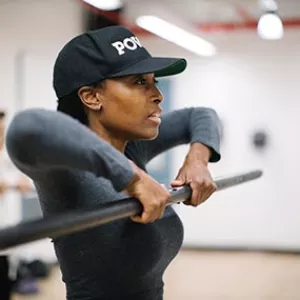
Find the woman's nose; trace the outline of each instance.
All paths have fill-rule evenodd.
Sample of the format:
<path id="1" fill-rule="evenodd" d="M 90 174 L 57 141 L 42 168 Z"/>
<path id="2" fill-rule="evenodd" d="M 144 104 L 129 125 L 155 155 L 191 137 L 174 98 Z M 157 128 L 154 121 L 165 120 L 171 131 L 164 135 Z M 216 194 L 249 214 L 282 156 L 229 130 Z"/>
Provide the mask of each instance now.
<path id="1" fill-rule="evenodd" d="M 155 89 L 152 99 L 153 99 L 152 101 L 158 104 L 160 104 L 163 100 L 163 96 L 159 89 L 155 86 L 154 89 Z"/>

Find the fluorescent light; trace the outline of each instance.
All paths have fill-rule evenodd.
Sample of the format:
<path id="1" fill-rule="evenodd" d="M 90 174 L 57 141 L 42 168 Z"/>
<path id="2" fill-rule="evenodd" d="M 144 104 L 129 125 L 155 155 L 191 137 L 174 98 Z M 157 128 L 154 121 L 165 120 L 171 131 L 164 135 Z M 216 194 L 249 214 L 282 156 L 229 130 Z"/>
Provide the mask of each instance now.
<path id="1" fill-rule="evenodd" d="M 180 46 L 190 51 L 202 56 L 212 56 L 216 54 L 216 49 L 214 45 L 203 39 L 185 30 L 155 16 L 141 16 L 137 18 L 136 23 L 142 28 L 162 38 Z"/>
<path id="2" fill-rule="evenodd" d="M 102 10 L 115 10 L 121 8 L 122 6 L 121 0 L 82 0 L 88 4 Z"/>
<path id="3" fill-rule="evenodd" d="M 282 39 L 282 38 L 284 34 L 284 30 L 283 25 L 281 20 L 277 14 L 272 12 L 269 12 L 261 16 L 258 23 L 257 30 L 258 34 L 262 39 L 273 40 L 277 40 Z"/>

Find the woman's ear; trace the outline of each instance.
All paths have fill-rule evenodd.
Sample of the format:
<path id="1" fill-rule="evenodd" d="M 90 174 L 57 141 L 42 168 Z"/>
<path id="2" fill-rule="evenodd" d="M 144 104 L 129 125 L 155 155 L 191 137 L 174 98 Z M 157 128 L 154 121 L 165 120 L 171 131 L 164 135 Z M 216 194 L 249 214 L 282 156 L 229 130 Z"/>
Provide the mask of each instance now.
<path id="1" fill-rule="evenodd" d="M 91 87 L 85 86 L 83 87 L 81 87 L 78 91 L 78 95 L 84 105 L 94 111 L 98 111 L 101 110 L 102 106 L 102 101 L 100 93 L 97 91 L 98 90 Z"/>

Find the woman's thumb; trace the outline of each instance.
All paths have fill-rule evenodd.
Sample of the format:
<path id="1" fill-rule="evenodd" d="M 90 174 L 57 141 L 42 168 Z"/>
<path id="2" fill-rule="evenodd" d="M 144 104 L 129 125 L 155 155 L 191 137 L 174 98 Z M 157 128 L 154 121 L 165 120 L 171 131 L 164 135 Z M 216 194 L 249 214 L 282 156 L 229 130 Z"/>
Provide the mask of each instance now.
<path id="1" fill-rule="evenodd" d="M 175 179 L 175 180 L 171 182 L 171 186 L 173 187 L 177 186 L 181 186 L 184 185 L 184 181 L 181 179 Z"/>

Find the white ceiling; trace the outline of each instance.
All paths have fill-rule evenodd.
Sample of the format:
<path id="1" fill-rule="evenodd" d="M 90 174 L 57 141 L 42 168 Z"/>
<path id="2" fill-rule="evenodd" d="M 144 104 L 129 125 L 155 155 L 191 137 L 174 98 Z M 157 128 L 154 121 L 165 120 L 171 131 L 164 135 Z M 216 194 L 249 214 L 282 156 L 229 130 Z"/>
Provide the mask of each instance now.
<path id="1" fill-rule="evenodd" d="M 257 35 L 256 30 L 256 25 L 259 18 L 262 13 L 258 0 L 123 0 L 125 3 L 124 15 L 127 20 L 133 22 L 137 16 L 147 14 L 153 14 L 153 7 L 156 15 L 165 19 L 183 28 L 191 30 L 202 37 L 211 42 L 219 49 L 222 46 L 224 50 L 232 51 L 232 45 L 240 45 L 241 48 L 248 47 L 242 43 L 242 37 L 247 36 L 247 40 L 259 43 L 262 41 Z M 291 21 L 285 28 L 285 42 L 290 36 L 293 40 L 295 32 L 300 32 L 300 0 L 277 0 L 279 14 L 284 21 Z M 159 52 L 162 49 L 168 49 L 169 52 L 174 50 L 174 56 L 176 56 L 177 50 L 181 47 L 173 46 L 168 48 L 169 43 L 158 38 L 153 45 L 149 41 L 149 49 Z M 205 30 L 203 24 L 212 24 L 213 30 Z M 227 29 L 226 24 L 233 25 L 232 29 Z M 251 22 L 246 22 L 246 18 L 250 18 Z M 281 45 L 278 41 L 277 48 Z M 254 38 L 249 40 L 249 36 Z M 222 24 L 219 26 L 215 25 Z"/>
<path id="2" fill-rule="evenodd" d="M 238 22 L 243 21 L 243 18 L 238 11 L 238 9 L 242 10 L 245 14 L 254 19 L 258 19 L 261 13 L 259 4 L 259 0 L 122 0 L 125 5 L 125 16 L 130 19 L 134 16 L 147 12 L 147 7 L 151 5 L 155 6 L 157 2 L 165 11 L 173 13 L 180 16 L 182 19 L 191 23 L 202 23 L 225 22 Z M 300 0 L 276 0 L 279 8 L 279 13 L 282 18 L 287 18 L 300 19 Z M 14 1 L 24 1 L 22 0 L 0 0 L 0 5 L 3 4 Z M 68 0 L 60 0 L 64 2 Z M 52 1 L 50 0 L 42 0 L 45 1 Z M 78 0 L 72 0 L 78 2 Z"/>
<path id="3" fill-rule="evenodd" d="M 244 11 L 246 15 L 256 19 L 260 16 L 261 12 L 258 0 L 158 0 L 154 1 L 144 0 L 124 0 L 126 7 L 126 15 L 130 17 L 137 12 L 145 13 L 143 7 L 145 7 L 157 3 L 164 6 L 166 10 L 181 16 L 184 20 L 194 23 L 221 22 L 230 22 L 243 21 L 243 17 L 239 14 L 238 9 Z M 300 18 L 300 0 L 276 0 L 279 7 L 279 13 L 282 18 Z"/>

